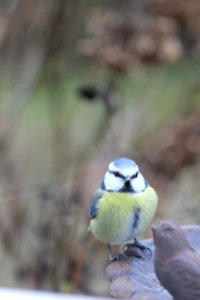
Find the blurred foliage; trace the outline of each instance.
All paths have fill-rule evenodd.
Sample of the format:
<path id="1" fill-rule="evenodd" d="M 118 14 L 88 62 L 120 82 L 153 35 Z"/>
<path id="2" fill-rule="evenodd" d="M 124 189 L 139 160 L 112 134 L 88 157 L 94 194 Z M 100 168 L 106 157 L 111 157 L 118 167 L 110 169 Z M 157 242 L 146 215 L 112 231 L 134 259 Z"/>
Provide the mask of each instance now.
<path id="1" fill-rule="evenodd" d="M 160 204 L 157 218 L 170 217 L 181 223 L 198 222 L 200 216 L 199 199 L 200 113 L 200 72 L 198 60 L 189 56 L 172 64 L 156 63 L 146 64 L 145 60 L 141 63 L 132 65 L 123 72 L 98 59 L 86 59 L 76 54 L 86 33 L 84 29 L 89 22 L 95 22 L 90 17 L 92 11 L 99 11 L 100 6 L 114 11 L 114 17 L 119 6 L 123 10 L 133 4 L 132 1 L 110 1 L 108 6 L 107 1 L 81 1 L 7 0 L 0 3 L 1 10 L 0 19 L 0 149 L 0 264 L 3 271 L 0 276 L 1 285 L 101 294 L 106 293 L 106 283 L 103 277 L 107 256 L 105 246 L 94 240 L 87 231 L 88 221 L 87 211 L 89 199 L 99 184 L 109 161 L 122 155 L 136 159 L 149 182 L 156 188 L 160 196 Z M 133 3 L 147 12 L 152 11 L 141 2 Z M 114 38 L 108 29 L 109 37 Z"/>
<path id="2" fill-rule="evenodd" d="M 91 10 L 87 23 L 87 33 L 86 38 L 81 39 L 78 48 L 83 55 L 94 58 L 118 71 L 125 71 L 133 69 L 137 65 L 143 63 L 152 63 L 165 62 L 172 63 L 180 60 L 189 53 L 198 59 L 200 58 L 200 41 L 199 37 L 200 29 L 199 15 L 200 11 L 200 5 L 198 1 L 194 0 L 187 2 L 183 0 L 167 1 L 147 0 L 134 1 L 130 1 L 128 5 L 122 9 L 112 9 L 98 7 Z"/>

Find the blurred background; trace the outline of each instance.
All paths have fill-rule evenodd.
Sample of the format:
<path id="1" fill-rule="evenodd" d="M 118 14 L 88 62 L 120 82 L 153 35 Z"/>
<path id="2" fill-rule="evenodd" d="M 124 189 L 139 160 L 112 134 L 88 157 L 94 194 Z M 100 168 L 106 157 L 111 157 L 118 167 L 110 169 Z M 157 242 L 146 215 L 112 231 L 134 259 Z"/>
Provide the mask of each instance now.
<path id="1" fill-rule="evenodd" d="M 104 273 L 107 262 L 107 248 L 88 234 L 88 204 L 92 194 L 98 186 L 109 162 L 122 155 L 136 160 L 146 178 L 157 190 L 160 200 L 156 219 L 171 218 L 182 224 L 197 224 L 200 219 L 200 195 L 199 191 L 200 161 L 200 2 L 196 0 L 117 0 L 104 1 L 56 0 L 0 0 L 0 268 L 0 286 L 29 288 L 101 295 L 106 295 L 107 285 Z M 143 237 L 151 237 L 150 229 Z"/>

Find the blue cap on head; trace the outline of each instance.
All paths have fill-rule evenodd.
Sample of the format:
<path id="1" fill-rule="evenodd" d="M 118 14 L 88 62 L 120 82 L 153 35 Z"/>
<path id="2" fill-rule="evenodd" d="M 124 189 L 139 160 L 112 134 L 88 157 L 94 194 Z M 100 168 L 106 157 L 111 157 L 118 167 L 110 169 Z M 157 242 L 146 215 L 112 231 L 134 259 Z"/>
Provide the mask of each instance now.
<path id="1" fill-rule="evenodd" d="M 125 167 L 129 168 L 133 168 L 138 166 L 137 165 L 134 161 L 127 158 L 120 158 L 116 159 L 113 163 L 113 165 L 117 168 Z"/>

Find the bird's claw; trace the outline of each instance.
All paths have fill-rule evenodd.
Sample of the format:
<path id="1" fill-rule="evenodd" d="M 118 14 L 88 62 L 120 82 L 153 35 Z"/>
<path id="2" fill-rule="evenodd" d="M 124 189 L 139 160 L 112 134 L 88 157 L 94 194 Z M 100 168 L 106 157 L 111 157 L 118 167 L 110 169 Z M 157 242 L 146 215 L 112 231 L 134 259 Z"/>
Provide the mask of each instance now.
<path id="1" fill-rule="evenodd" d="M 125 257 L 126 259 L 126 257 L 125 253 L 118 253 L 118 254 L 109 258 L 109 261 L 112 262 L 124 259 Z"/>
<path id="2" fill-rule="evenodd" d="M 139 258 L 143 258 L 143 257 L 140 253 L 135 250 L 133 250 L 133 248 L 137 248 L 141 250 L 145 255 L 146 256 L 150 258 L 152 257 L 152 250 L 150 248 L 143 245 L 139 243 L 131 243 L 133 244 L 128 244 L 124 245 L 123 249 L 123 253 L 128 256 L 133 256 Z"/>

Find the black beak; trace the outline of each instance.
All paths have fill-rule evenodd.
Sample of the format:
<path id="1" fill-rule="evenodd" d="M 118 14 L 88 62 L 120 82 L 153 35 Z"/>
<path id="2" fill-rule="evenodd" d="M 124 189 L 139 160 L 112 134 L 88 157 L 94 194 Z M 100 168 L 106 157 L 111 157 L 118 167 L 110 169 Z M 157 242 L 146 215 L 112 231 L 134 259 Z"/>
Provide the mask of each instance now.
<path id="1" fill-rule="evenodd" d="M 133 190 L 130 183 L 130 178 L 129 181 L 126 177 L 125 183 L 123 187 L 120 191 L 121 192 L 126 192 L 124 193 L 128 192 L 126 193 L 130 192 L 133 192 Z"/>

